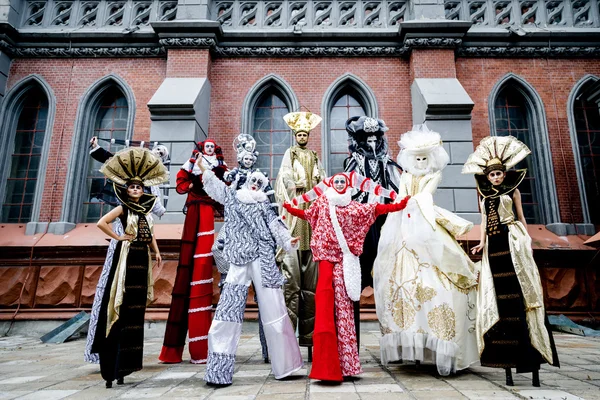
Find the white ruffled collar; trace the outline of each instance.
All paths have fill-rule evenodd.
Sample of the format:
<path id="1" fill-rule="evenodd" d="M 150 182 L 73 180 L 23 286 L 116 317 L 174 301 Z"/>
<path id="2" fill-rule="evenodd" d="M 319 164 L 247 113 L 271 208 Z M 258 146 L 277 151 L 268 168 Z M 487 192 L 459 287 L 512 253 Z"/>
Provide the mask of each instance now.
<path id="1" fill-rule="evenodd" d="M 352 193 L 349 187 L 343 194 L 341 194 L 331 187 L 325 191 L 325 195 L 331 205 L 344 207 L 348 205 L 352 200 Z"/>
<path id="2" fill-rule="evenodd" d="M 262 191 L 253 191 L 246 188 L 242 188 L 236 191 L 236 198 L 241 202 L 246 204 L 250 204 L 267 201 L 268 199 L 266 194 Z"/>

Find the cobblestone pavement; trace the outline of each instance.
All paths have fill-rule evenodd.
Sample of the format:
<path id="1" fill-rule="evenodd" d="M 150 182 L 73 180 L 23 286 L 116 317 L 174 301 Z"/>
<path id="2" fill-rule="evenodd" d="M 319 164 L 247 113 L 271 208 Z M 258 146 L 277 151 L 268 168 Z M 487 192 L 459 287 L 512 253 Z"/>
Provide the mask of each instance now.
<path id="1" fill-rule="evenodd" d="M 515 387 L 504 386 L 504 371 L 477 366 L 449 377 L 439 377 L 434 366 L 422 365 L 417 369 L 414 364 L 398 364 L 384 367 L 380 364 L 378 343 L 379 332 L 366 329 L 362 330 L 360 356 L 364 371 L 361 376 L 339 384 L 331 385 L 309 380 L 306 373 L 310 365 L 283 381 L 276 381 L 271 374 L 269 365 L 262 362 L 259 341 L 254 324 L 248 321 L 238 351 L 233 385 L 216 389 L 206 386 L 202 379 L 205 367 L 184 362 L 176 365 L 159 364 L 157 357 L 163 340 L 156 338 L 146 339 L 144 369 L 125 378 L 125 385 L 106 389 L 100 375 L 98 366 L 85 363 L 82 355 L 85 343 L 84 338 L 57 345 L 42 344 L 37 338 L 21 336 L 0 337 L 0 399 L 106 399 L 110 398 L 131 399 L 154 398 L 177 399 L 302 399 L 348 400 L 452 399 L 600 399 L 600 340 L 564 334 L 555 334 L 562 369 L 544 366 L 540 373 L 541 388 L 531 387 L 531 374 L 514 375 Z M 304 359 L 308 359 L 306 349 L 303 349 Z"/>

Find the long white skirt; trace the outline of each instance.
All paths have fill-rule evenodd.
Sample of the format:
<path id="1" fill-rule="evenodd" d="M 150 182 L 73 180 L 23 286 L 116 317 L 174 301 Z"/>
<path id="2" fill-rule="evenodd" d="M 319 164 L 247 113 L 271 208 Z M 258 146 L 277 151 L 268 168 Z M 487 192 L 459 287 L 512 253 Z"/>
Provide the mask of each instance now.
<path id="1" fill-rule="evenodd" d="M 382 363 L 399 360 L 430 362 L 435 363 L 441 376 L 467 367 L 479 359 L 476 342 L 475 327 L 476 289 L 473 272 L 468 276 L 452 273 L 452 264 L 456 264 L 456 271 L 463 271 L 467 268 L 474 272 L 474 266 L 460 246 L 444 227 L 435 222 L 435 230 L 425 219 L 415 203 L 403 211 L 389 215 L 382 229 L 377 258 L 374 265 L 374 284 L 377 313 L 383 335 L 380 341 Z M 454 222 L 466 222 L 448 211 L 435 207 L 438 219 L 448 228 Z"/>

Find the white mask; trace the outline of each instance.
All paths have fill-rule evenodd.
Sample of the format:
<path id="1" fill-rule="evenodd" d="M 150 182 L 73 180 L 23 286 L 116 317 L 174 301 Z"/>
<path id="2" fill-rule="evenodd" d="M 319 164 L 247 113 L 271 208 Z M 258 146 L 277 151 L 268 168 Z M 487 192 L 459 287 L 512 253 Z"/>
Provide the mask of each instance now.
<path id="1" fill-rule="evenodd" d="M 251 168 L 254 164 L 254 158 L 250 155 L 246 155 L 242 158 L 242 162 L 241 163 L 243 167 L 247 168 Z"/>
<path id="2" fill-rule="evenodd" d="M 204 145 L 204 154 L 210 156 L 212 156 L 215 152 L 215 144 L 211 142 L 206 142 Z"/>

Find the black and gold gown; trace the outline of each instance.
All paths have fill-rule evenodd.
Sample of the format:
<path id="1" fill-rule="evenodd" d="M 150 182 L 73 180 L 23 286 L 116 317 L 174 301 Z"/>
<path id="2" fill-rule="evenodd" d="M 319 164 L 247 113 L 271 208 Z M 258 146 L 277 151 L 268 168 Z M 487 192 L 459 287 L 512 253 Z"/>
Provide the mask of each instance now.
<path id="1" fill-rule="evenodd" d="M 487 239 L 482 262 L 481 280 L 479 292 L 478 316 L 477 327 L 482 366 L 502 368 L 516 368 L 518 373 L 539 370 L 541 363 L 547 362 L 558 367 L 559 363 L 552 334 L 545 314 L 541 283 L 538 270 L 532 256 L 531 239 L 522 224 L 514 218 L 512 197 L 515 189 L 521 181 L 525 171 L 509 171 L 504 184 L 494 190 L 480 179 L 479 191 L 484 197 L 482 201 L 482 210 L 485 218 Z"/>
<path id="2" fill-rule="evenodd" d="M 152 241 L 151 217 L 131 210 L 123 205 L 124 213 L 120 218 L 123 226 L 130 228 L 132 222 L 137 221 L 136 238 L 130 242 L 120 241 L 117 246 L 102 302 L 95 338 L 92 351 L 99 354 L 101 373 L 104 380 L 110 381 L 124 377 L 134 372 L 142 369 L 144 334 L 144 317 L 147 304 L 152 295 L 151 276 L 151 263 L 149 247 Z M 127 246 L 128 250 L 124 251 L 123 246 Z M 125 256 L 126 262 L 121 261 Z M 132 231 L 126 229 L 127 234 Z"/>

